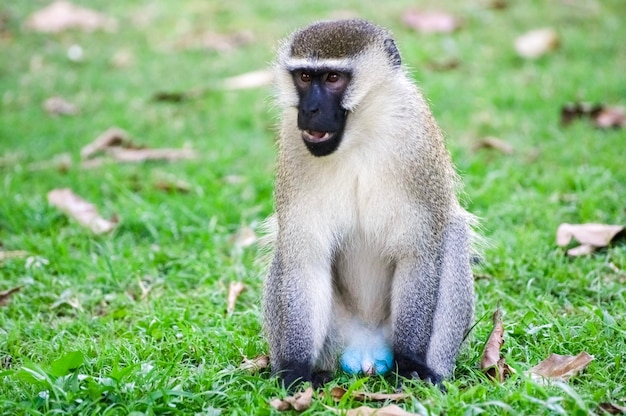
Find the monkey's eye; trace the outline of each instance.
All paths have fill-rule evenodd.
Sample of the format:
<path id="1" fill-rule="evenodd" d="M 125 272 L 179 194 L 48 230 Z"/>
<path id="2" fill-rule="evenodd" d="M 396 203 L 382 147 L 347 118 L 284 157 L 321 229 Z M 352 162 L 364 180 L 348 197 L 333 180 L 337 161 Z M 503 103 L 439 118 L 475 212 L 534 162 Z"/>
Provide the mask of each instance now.
<path id="1" fill-rule="evenodd" d="M 301 81 L 306 83 L 311 82 L 311 76 L 310 74 L 306 72 L 302 72 L 300 75 L 300 79 Z"/>
<path id="2" fill-rule="evenodd" d="M 329 72 L 327 75 L 326 80 L 327 82 L 332 83 L 339 81 L 340 77 L 338 73 L 333 72 Z"/>

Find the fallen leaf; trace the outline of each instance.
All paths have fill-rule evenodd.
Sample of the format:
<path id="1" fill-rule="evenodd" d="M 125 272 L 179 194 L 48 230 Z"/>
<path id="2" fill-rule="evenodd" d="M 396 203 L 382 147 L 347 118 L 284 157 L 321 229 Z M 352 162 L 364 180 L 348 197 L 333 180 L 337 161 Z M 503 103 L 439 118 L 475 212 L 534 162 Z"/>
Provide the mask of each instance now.
<path id="1" fill-rule="evenodd" d="M 56 301 L 51 304 L 50 309 L 55 309 L 63 305 L 67 305 L 76 310 L 83 311 L 82 305 L 81 305 L 80 301 L 76 295 L 73 295 L 72 289 L 67 289 L 61 293 Z"/>
<path id="2" fill-rule="evenodd" d="M 164 91 L 162 92 L 157 92 L 153 94 L 152 98 L 154 101 L 171 102 L 176 102 L 176 103 L 184 101 L 190 98 L 188 93 L 184 92 L 174 92 Z"/>
<path id="3" fill-rule="evenodd" d="M 194 159 L 196 156 L 195 152 L 191 149 L 186 148 L 178 149 L 169 148 L 149 149 L 148 148 L 142 149 L 111 148 L 107 152 L 115 161 L 122 162 L 134 162 L 132 163 L 154 160 L 160 160 L 173 161 L 185 159 Z"/>
<path id="4" fill-rule="evenodd" d="M 177 192 L 186 193 L 190 192 L 192 188 L 190 184 L 182 180 L 171 180 L 163 179 L 156 182 L 155 187 L 158 189 L 168 192 Z"/>
<path id="5" fill-rule="evenodd" d="M 267 355 L 261 355 L 252 359 L 244 358 L 239 368 L 239 369 L 254 372 L 264 369 L 268 367 L 271 358 Z"/>
<path id="6" fill-rule="evenodd" d="M 396 405 L 393 404 L 379 408 L 371 408 L 366 406 L 362 406 L 357 408 L 348 410 L 345 414 L 347 416 L 368 416 L 372 415 L 379 416 L 418 416 L 418 414 L 409 412 L 403 409 Z M 343 412 L 340 414 L 344 414 Z"/>
<path id="7" fill-rule="evenodd" d="M 598 406 L 603 412 L 612 415 L 617 415 L 626 414 L 626 406 L 621 406 L 613 403 L 603 402 L 598 405 Z"/>
<path id="8" fill-rule="evenodd" d="M 27 251 L 21 250 L 4 251 L 0 250 L 0 262 L 5 260 L 8 259 L 25 257 L 29 254 Z"/>
<path id="9" fill-rule="evenodd" d="M 405 393 L 379 393 L 361 392 L 355 391 L 351 393 L 351 397 L 359 401 L 369 400 L 374 401 L 401 401 L 405 400 L 411 396 Z M 330 396 L 336 401 L 340 401 L 344 396 L 347 392 L 347 390 L 341 387 L 333 387 L 330 392 Z"/>
<path id="10" fill-rule="evenodd" d="M 303 411 L 309 408 L 312 404 L 313 388 L 309 386 L 305 391 L 297 393 L 293 396 L 289 396 L 282 400 L 277 398 L 270 400 L 270 406 L 279 411 L 291 410 L 292 409 L 298 411 Z"/>
<path id="11" fill-rule="evenodd" d="M 584 369 L 594 358 L 593 356 L 585 352 L 582 352 L 575 356 L 552 354 L 546 359 L 529 370 L 531 378 L 535 380 L 542 380 L 547 379 L 557 381 L 562 381 L 566 382 L 568 379 Z"/>
<path id="12" fill-rule="evenodd" d="M 83 159 L 87 159 L 91 158 L 98 153 L 114 147 L 137 148 L 132 143 L 128 134 L 123 130 L 117 127 L 113 127 L 108 129 L 94 139 L 94 141 L 82 148 L 80 154 Z"/>
<path id="13" fill-rule="evenodd" d="M 78 110 L 77 106 L 67 101 L 61 97 L 54 96 L 45 100 L 43 104 L 45 111 L 52 115 L 74 115 L 78 114 Z"/>
<path id="14" fill-rule="evenodd" d="M 238 297 L 247 287 L 242 282 L 230 282 L 229 289 L 227 301 L 227 313 L 231 314 L 234 310 L 236 302 Z"/>
<path id="15" fill-rule="evenodd" d="M 497 150 L 505 154 L 510 154 L 514 153 L 514 149 L 512 145 L 498 138 L 489 136 L 483 139 L 478 141 L 474 146 L 475 151 L 476 150 L 484 148 L 493 149 Z"/>
<path id="16" fill-rule="evenodd" d="M 502 10 L 507 8 L 509 4 L 506 0 L 488 0 L 486 6 L 489 8 L 497 10 Z"/>
<path id="17" fill-rule="evenodd" d="M 91 32 L 100 29 L 108 31 L 114 31 L 118 28 L 116 20 L 101 13 L 83 7 L 77 6 L 66 0 L 57 0 L 44 8 L 37 11 L 29 16 L 25 24 L 26 28 L 36 32 L 47 33 L 57 33 L 69 29 L 80 29 L 86 32 Z"/>
<path id="18" fill-rule="evenodd" d="M 566 103 L 561 109 L 561 123 L 565 126 L 578 119 L 588 118 L 595 127 L 603 129 L 616 128 L 622 128 L 626 127 L 626 108 L 621 106 L 610 106 L 603 104 L 593 104 L 584 102 Z"/>
<path id="19" fill-rule="evenodd" d="M 574 103 L 568 103 L 562 106 L 561 111 L 561 123 L 564 125 L 568 125 L 573 121 L 585 117 L 595 118 L 604 108 L 604 105 L 600 104 L 593 104 L 582 102 L 578 102 Z"/>
<path id="20" fill-rule="evenodd" d="M 530 31 L 516 38 L 514 44 L 516 52 L 522 57 L 532 59 L 537 58 L 557 48 L 559 44 L 559 39 L 555 30 L 550 28 L 543 28 Z"/>
<path id="21" fill-rule="evenodd" d="M 4 291 L 0 291 L 0 306 L 4 306 L 7 305 L 12 295 L 17 292 L 21 289 L 21 285 Z"/>
<path id="22" fill-rule="evenodd" d="M 593 246 L 589 244 L 582 244 L 580 245 L 567 250 L 567 254 L 572 257 L 575 257 L 589 255 L 593 253 L 594 252 L 596 248 Z"/>
<path id="23" fill-rule="evenodd" d="M 80 165 L 81 169 L 95 169 L 101 167 L 105 165 L 113 162 L 112 160 L 104 157 L 99 157 L 95 158 L 81 161 Z"/>
<path id="24" fill-rule="evenodd" d="M 493 379 L 499 382 L 503 382 L 513 371 L 508 365 L 503 357 L 500 356 L 500 351 L 504 343 L 504 328 L 502 320 L 502 315 L 500 307 L 498 306 L 492 317 L 494 326 L 485 346 L 480 364 L 480 368 L 484 373 L 488 375 Z"/>
<path id="25" fill-rule="evenodd" d="M 111 231 L 117 226 L 117 219 L 107 220 L 99 216 L 96 207 L 92 204 L 82 199 L 78 196 L 70 189 L 66 188 L 56 189 L 49 192 L 47 196 L 49 203 L 59 209 L 71 218 L 75 220 L 80 224 L 88 228 L 96 234 L 103 234 Z"/>
<path id="26" fill-rule="evenodd" d="M 460 25 L 460 20 L 453 16 L 447 13 L 439 11 L 427 11 L 407 10 L 403 15 L 402 19 L 404 24 L 413 29 L 421 33 L 451 33 L 458 29 Z"/>
<path id="27" fill-rule="evenodd" d="M 612 128 L 622 128 L 626 127 L 626 108 L 618 106 L 614 107 L 609 107 L 604 107 L 596 114 L 592 118 L 593 123 L 596 127 L 605 129 Z"/>
<path id="28" fill-rule="evenodd" d="M 236 76 L 224 79 L 223 84 L 223 88 L 228 90 L 250 89 L 270 85 L 274 79 L 274 75 L 272 71 L 268 70 L 259 70 L 246 73 Z"/>
<path id="29" fill-rule="evenodd" d="M 402 401 L 408 399 L 411 395 L 404 393 L 381 393 L 359 392 L 353 392 L 352 395 L 356 400 L 362 401 L 366 400 L 379 401 Z"/>
<path id="30" fill-rule="evenodd" d="M 564 223 L 558 226 L 556 234 L 556 241 L 558 246 L 566 246 L 571 242 L 572 238 L 578 241 L 581 245 L 568 250 L 568 255 L 573 256 L 585 255 L 593 252 L 596 248 L 605 247 L 617 236 L 624 231 L 624 226 L 616 225 L 610 225 L 593 223 L 581 224 L 572 224 Z"/>
<path id="31" fill-rule="evenodd" d="M 47 161 L 43 161 L 33 162 L 27 165 L 27 171 L 38 171 L 51 169 L 55 169 L 61 172 L 67 172 L 71 168 L 72 164 L 72 159 L 70 153 L 64 153 L 53 156 L 51 160 Z"/>

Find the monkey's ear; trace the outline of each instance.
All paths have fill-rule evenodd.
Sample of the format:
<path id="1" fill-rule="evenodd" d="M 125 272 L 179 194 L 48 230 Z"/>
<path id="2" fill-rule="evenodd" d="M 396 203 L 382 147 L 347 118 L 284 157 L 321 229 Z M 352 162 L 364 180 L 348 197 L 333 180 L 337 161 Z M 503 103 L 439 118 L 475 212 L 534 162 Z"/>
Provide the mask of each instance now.
<path id="1" fill-rule="evenodd" d="M 384 41 L 385 49 L 387 53 L 394 68 L 401 66 L 401 59 L 400 54 L 397 48 L 393 39 L 389 38 Z"/>

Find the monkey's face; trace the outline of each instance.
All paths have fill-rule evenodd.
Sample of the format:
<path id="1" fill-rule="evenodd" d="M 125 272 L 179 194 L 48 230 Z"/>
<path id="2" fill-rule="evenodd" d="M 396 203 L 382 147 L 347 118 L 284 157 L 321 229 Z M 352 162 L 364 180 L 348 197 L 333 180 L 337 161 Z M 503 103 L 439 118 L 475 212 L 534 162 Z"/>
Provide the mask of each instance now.
<path id="1" fill-rule="evenodd" d="M 302 133 L 303 141 L 310 152 L 315 156 L 326 156 L 334 152 L 338 147 L 342 139 L 348 112 L 342 105 L 342 100 L 351 78 L 350 73 L 339 71 L 301 68 L 291 72 L 299 99 L 297 124 Z"/>

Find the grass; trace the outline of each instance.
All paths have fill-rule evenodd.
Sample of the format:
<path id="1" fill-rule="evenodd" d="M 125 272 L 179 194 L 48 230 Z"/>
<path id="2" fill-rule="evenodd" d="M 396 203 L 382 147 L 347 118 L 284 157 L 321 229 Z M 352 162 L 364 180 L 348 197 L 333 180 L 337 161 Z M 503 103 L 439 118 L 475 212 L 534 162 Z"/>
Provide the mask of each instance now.
<path id="1" fill-rule="evenodd" d="M 4 3 L 0 8 L 5 20 L 0 38 L 0 243 L 3 250 L 27 250 L 29 255 L 0 263 L 0 290 L 23 286 L 0 311 L 0 414 L 270 414 L 269 398 L 285 395 L 267 373 L 253 374 L 237 369 L 243 356 L 254 357 L 268 351 L 261 333 L 259 298 L 263 273 L 256 247 L 242 249 L 233 244 L 233 235 L 243 226 L 257 226 L 272 210 L 275 115 L 268 88 L 239 91 L 219 91 L 210 87 L 225 77 L 263 68 L 272 60 L 276 40 L 312 20 L 354 13 L 393 29 L 406 62 L 432 104 L 464 183 L 464 205 L 481 218 L 482 232 L 490 240 L 477 274 L 477 319 L 489 315 L 501 301 L 506 331 L 505 357 L 518 373 L 501 385 L 489 381 L 476 367 L 491 327 L 489 319 L 479 320 L 460 358 L 446 395 L 419 382 L 407 387 L 413 398 L 401 405 L 410 412 L 436 414 L 600 414 L 599 402 L 621 403 L 626 394 L 626 245 L 619 243 L 592 256 L 570 260 L 553 240 L 559 222 L 625 224 L 626 170 L 624 166 L 624 130 L 599 130 L 582 121 L 565 128 L 558 123 L 561 104 L 577 100 L 625 105 L 626 90 L 623 73 L 626 64 L 624 9 L 620 0 L 594 1 L 510 2 L 504 10 L 490 9 L 485 1 L 423 3 L 463 17 L 463 27 L 451 35 L 420 35 L 401 25 L 401 14 L 415 2 L 343 2 L 340 8 L 326 0 L 305 6 L 291 1 L 262 2 L 148 1 L 110 2 L 96 0 L 80 2 L 118 18 L 118 32 L 35 34 L 21 27 L 27 16 L 48 2 L 34 1 Z M 200 155 L 195 161 L 110 166 L 86 171 L 78 166 L 80 148 L 112 125 L 125 129 L 139 143 L 153 147 L 193 147 Z M 118 214 L 122 223 L 112 235 L 96 237 L 46 203 L 47 191 L 65 186 L 97 205 L 105 217 Z M 575 355 L 584 350 L 596 359 L 568 384 L 538 385 L 523 373 L 551 353 Z M 537 60 L 527 62 L 516 56 L 511 44 L 517 35 L 538 27 L 554 27 L 561 37 L 560 49 Z M 223 53 L 177 47 L 179 40 L 208 31 L 231 33 L 243 30 L 254 33 L 254 43 Z M 54 118 L 42 109 L 43 100 L 58 94 L 80 107 L 80 115 Z M 386 380 L 355 380 L 341 374 L 331 385 L 391 392 Z M 514 154 L 471 149 L 484 136 L 496 136 L 514 145 Z M 70 170 L 46 169 L 33 171 L 28 167 L 67 151 L 74 162 Z M 154 93 L 187 91 L 206 88 L 207 94 L 178 103 L 154 102 Z M 247 286 L 231 315 L 225 313 L 228 284 L 240 280 Z M 330 412 L 325 405 L 347 410 L 360 404 L 348 398 L 337 405 L 328 397 L 316 400 L 307 414 Z M 190 183 L 190 193 L 167 193 L 154 186 L 165 176 Z M 110 63 L 120 50 L 134 57 L 129 67 L 115 67 Z M 76 43 L 84 49 L 83 61 L 69 61 L 66 50 Z M 455 59 L 460 67 L 440 72 L 428 64 Z"/>

